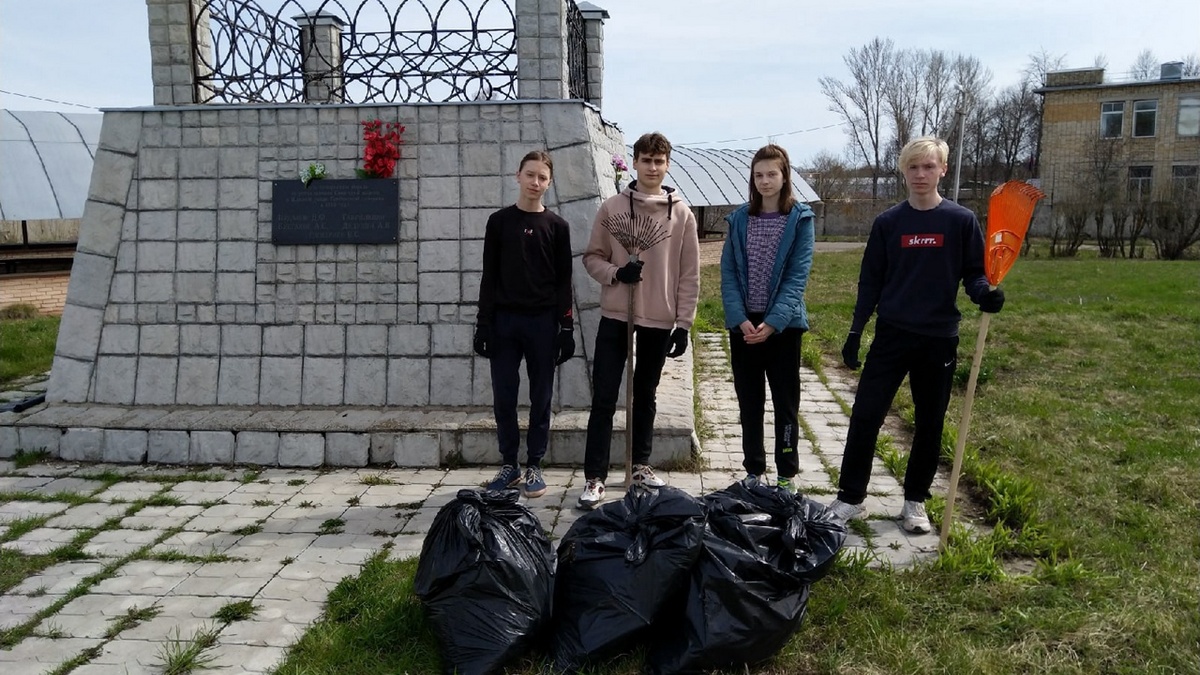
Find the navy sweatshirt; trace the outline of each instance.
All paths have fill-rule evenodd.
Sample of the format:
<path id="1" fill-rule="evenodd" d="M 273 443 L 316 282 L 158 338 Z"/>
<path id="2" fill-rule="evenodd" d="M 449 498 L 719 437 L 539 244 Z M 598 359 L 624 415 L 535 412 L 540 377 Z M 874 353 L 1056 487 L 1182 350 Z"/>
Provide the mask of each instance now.
<path id="1" fill-rule="evenodd" d="M 956 336 L 961 315 L 956 306 L 957 289 L 960 281 L 972 301 L 978 303 L 980 296 L 990 288 L 983 271 L 984 239 L 978 222 L 972 211 L 944 198 L 935 208 L 925 211 L 916 210 L 905 200 L 880 214 L 874 221 L 862 262 L 851 331 L 860 333 L 874 311 L 880 320 L 917 334 L 942 337 Z"/>
<path id="2" fill-rule="evenodd" d="M 490 216 L 485 231 L 482 274 L 480 284 L 478 323 L 485 326 L 491 325 L 497 309 L 526 314 L 554 311 L 562 328 L 572 329 L 571 243 L 569 225 L 560 217 L 547 209 L 540 212 L 526 212 L 513 205 L 497 211 Z"/>

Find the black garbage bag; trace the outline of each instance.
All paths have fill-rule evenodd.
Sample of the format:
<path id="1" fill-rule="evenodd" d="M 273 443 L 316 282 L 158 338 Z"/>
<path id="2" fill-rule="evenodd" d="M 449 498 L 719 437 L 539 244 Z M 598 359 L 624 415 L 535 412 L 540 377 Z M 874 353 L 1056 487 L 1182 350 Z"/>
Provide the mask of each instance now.
<path id="1" fill-rule="evenodd" d="M 549 626 L 553 593 L 553 550 L 537 516 L 518 503 L 518 490 L 490 491 L 465 489 L 458 492 L 457 497 L 439 511 L 425 539 L 414 581 L 414 592 L 420 598 L 440 644 L 443 674 L 480 675 L 502 672 L 503 666 L 525 654 Z"/>
<path id="2" fill-rule="evenodd" d="M 647 657 L 648 671 L 657 675 L 691 673 L 766 660 L 782 649 L 801 624 L 805 614 L 810 584 L 825 575 L 846 538 L 846 527 L 830 518 L 823 504 L 750 480 L 705 496 L 708 513 L 702 553 L 691 573 L 688 587 L 679 606 L 682 614 L 662 615 L 657 638 Z"/>
<path id="3" fill-rule="evenodd" d="M 557 672 L 575 672 L 587 663 L 595 663 L 631 648 L 663 608 L 666 600 L 676 597 L 686 586 L 691 568 L 700 552 L 705 515 L 704 503 L 679 489 L 665 487 L 654 489 L 632 488 L 622 501 L 609 503 L 577 520 L 559 545 L 555 587 L 553 657 Z"/>

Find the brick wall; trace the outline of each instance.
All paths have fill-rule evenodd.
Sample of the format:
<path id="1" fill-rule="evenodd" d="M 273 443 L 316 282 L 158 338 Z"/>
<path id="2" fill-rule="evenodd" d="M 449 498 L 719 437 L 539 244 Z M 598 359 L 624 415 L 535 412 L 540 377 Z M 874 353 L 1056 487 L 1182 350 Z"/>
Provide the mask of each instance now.
<path id="1" fill-rule="evenodd" d="M 33 304 L 41 314 L 58 315 L 62 313 L 67 294 L 68 283 L 70 276 L 70 272 L 54 272 L 50 273 L 0 276 L 0 308 L 18 304 Z"/>
<path id="2" fill-rule="evenodd" d="M 582 254 L 599 201 L 613 193 L 610 156 L 624 147 L 621 132 L 601 119 L 595 109 L 577 100 L 384 106 L 328 105 L 181 107 L 106 112 L 48 392 L 51 401 L 163 405 L 487 406 L 491 404 L 490 367 L 471 350 L 482 258 L 483 229 L 489 213 L 517 200 L 515 173 L 521 156 L 533 149 L 547 149 L 555 160 L 555 179 L 545 203 L 570 223 L 575 256 Z M 323 160 L 330 178 L 352 178 L 361 160 L 361 119 L 398 120 L 407 126 L 398 167 L 400 232 L 398 244 L 278 246 L 271 243 L 272 180 L 294 180 L 309 162 Z M 599 316 L 599 289 L 577 260 L 573 268 L 581 351 L 556 371 L 555 403 L 566 409 L 590 403 L 588 366 Z"/>

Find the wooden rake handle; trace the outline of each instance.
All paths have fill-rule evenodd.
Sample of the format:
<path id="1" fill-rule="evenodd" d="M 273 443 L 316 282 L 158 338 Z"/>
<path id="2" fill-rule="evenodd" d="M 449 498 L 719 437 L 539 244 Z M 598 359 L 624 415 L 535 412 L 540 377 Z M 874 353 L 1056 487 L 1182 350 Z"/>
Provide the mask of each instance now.
<path id="1" fill-rule="evenodd" d="M 946 497 L 946 504 L 940 531 L 939 549 L 944 551 L 947 545 L 952 519 L 966 441 L 970 425 L 974 397 L 987 335 L 992 313 L 983 313 L 980 322 L 978 336 L 967 386 L 967 390 L 957 434 L 955 451 L 949 485 Z"/>

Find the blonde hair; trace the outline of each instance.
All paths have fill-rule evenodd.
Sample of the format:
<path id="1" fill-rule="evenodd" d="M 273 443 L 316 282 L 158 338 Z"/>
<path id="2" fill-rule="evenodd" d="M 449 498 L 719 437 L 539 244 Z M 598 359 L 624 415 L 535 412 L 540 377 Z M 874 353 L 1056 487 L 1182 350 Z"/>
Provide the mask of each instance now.
<path id="1" fill-rule="evenodd" d="M 943 139 L 932 136 L 924 136 L 912 140 L 905 145 L 900 154 L 898 161 L 898 168 L 902 173 L 913 160 L 928 156 L 936 157 L 940 165 L 947 166 L 949 150 L 948 145 Z"/>

